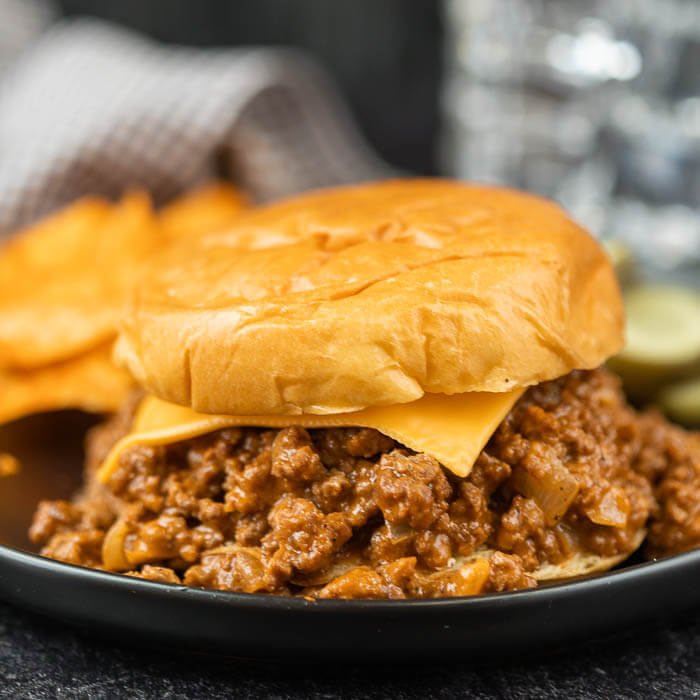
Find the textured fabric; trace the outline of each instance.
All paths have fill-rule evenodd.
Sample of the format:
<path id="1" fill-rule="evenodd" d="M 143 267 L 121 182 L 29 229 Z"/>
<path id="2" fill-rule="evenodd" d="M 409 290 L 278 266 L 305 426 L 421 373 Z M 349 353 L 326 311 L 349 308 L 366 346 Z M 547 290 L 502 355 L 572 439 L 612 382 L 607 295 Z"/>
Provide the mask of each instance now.
<path id="1" fill-rule="evenodd" d="M 57 12 L 55 4 L 52 0 L 0 0 L 0 74 L 14 62 L 19 54 L 26 50 L 49 25 L 55 21 Z"/>
<path id="2" fill-rule="evenodd" d="M 0 605 L 0 698 L 140 698 L 304 698 L 310 700 L 331 700 L 335 698 L 372 698 L 410 700 L 501 697 L 516 700 L 532 698 L 688 698 L 700 696 L 700 616 L 695 612 L 661 626 L 649 625 L 613 639 L 518 659 L 495 660 L 490 664 L 470 665 L 468 658 L 462 663 L 403 666 L 277 665 L 208 657 L 197 654 L 181 654 L 168 650 L 152 651 L 115 644 L 78 632 L 64 625 Z"/>
<path id="3" fill-rule="evenodd" d="M 2 77 L 0 89 L 0 233 L 13 230 L 87 192 L 114 197 L 130 186 L 146 186 L 158 204 L 200 181 L 228 174 L 261 201 L 319 186 L 366 180 L 389 174 L 389 168 L 372 153 L 352 123 L 343 104 L 321 70 L 294 51 L 266 49 L 196 49 L 158 45 L 132 33 L 94 20 L 83 19 L 56 24 Z"/>

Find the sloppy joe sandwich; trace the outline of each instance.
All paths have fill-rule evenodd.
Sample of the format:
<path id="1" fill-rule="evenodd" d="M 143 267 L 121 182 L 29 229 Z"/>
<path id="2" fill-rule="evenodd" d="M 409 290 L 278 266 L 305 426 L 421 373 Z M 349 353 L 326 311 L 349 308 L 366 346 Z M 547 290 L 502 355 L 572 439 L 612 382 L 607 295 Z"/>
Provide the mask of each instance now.
<path id="1" fill-rule="evenodd" d="M 623 307 L 613 268 L 599 244 L 551 202 L 514 191 L 439 180 L 400 180 L 316 192 L 250 211 L 223 233 L 182 239 L 153 262 L 121 320 L 116 356 L 142 388 L 115 417 L 90 435 L 85 487 L 73 502 L 42 502 L 30 533 L 48 557 L 155 580 L 234 591 L 327 598 L 409 598 L 468 595 L 521 588 L 609 569 L 639 548 L 647 532 L 656 553 L 693 547 L 700 539 L 688 510 L 688 523 L 670 522 L 678 492 L 668 484 L 684 470 L 688 483 L 699 480 L 698 438 L 628 407 L 615 377 L 599 366 L 623 346 Z"/>

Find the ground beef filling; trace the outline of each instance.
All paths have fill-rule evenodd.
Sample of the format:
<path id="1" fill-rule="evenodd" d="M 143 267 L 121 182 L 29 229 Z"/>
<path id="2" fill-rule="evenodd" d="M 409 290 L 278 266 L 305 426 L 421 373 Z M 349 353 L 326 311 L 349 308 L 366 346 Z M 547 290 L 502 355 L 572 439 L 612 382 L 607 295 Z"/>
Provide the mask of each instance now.
<path id="1" fill-rule="evenodd" d="M 125 432 L 133 406 L 90 435 L 85 489 L 73 502 L 43 501 L 38 508 L 29 534 L 47 557 L 155 580 L 223 590 L 332 598 L 396 598 L 450 596 L 532 587 L 539 565 L 562 563 L 580 550 L 606 557 L 630 554 L 636 546 L 640 529 L 649 524 L 648 552 L 655 557 L 700 545 L 700 438 L 669 425 L 656 414 L 637 414 L 627 406 L 615 377 L 602 370 L 575 373 L 530 389 L 512 409 L 479 457 L 468 479 L 456 478 L 429 455 L 414 453 L 372 429 L 228 429 L 166 447 L 137 447 L 125 452 L 106 486 L 93 477 L 108 448 Z"/>

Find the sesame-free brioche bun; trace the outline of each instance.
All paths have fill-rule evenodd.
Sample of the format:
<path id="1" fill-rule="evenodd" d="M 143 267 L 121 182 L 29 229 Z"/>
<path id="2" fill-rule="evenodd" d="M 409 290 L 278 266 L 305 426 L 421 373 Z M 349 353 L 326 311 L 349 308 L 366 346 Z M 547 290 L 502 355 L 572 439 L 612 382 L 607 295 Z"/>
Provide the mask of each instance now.
<path id="1" fill-rule="evenodd" d="M 429 392 L 450 394 L 477 391 L 502 392 L 552 379 L 577 368 L 596 368 L 623 344 L 623 308 L 614 270 L 598 243 L 551 202 L 516 191 L 436 179 L 407 179 L 317 191 L 244 213 L 229 231 L 184 241 L 155 261 L 151 273 L 136 290 L 122 323 L 117 355 L 142 385 L 158 397 L 207 413 L 251 415 L 348 412 L 370 406 L 410 402 Z"/>

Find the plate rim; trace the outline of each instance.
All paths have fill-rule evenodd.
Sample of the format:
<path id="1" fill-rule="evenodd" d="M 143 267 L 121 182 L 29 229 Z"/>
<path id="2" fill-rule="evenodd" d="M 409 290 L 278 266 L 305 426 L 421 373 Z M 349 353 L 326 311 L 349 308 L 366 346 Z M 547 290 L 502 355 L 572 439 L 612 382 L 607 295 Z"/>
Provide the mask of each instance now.
<path id="1" fill-rule="evenodd" d="M 53 559 L 9 545 L 0 544 L 0 562 L 8 558 L 16 563 L 55 574 L 74 577 L 87 581 L 93 579 L 98 583 L 119 589 L 140 588 L 173 596 L 184 596 L 195 601 L 213 601 L 232 604 L 241 603 L 247 606 L 286 610 L 305 610 L 323 608 L 337 612 L 356 612 L 358 608 L 367 606 L 378 611 L 404 609 L 420 610 L 437 608 L 490 606 L 498 601 L 512 601 L 509 606 L 523 600 L 535 602 L 541 598 L 558 597 L 597 587 L 622 586 L 640 577 L 666 576 L 693 563 L 700 564 L 700 547 L 659 559 L 644 562 L 572 580 L 540 585 L 535 588 L 466 596 L 423 599 L 308 599 L 301 596 L 280 596 L 262 593 L 250 593 L 227 591 L 155 581 L 90 568 Z M 5 577 L 0 566 L 0 582 Z"/>
<path id="2" fill-rule="evenodd" d="M 571 647 L 590 640 L 618 634 L 700 605 L 700 549 L 586 578 L 524 590 L 455 598 L 399 600 L 321 600 L 213 590 L 146 580 L 60 562 L 12 546 L 0 545 L 0 599 L 100 637 L 152 649 L 170 649 L 269 662 L 351 663 L 453 661 L 487 662 Z"/>

